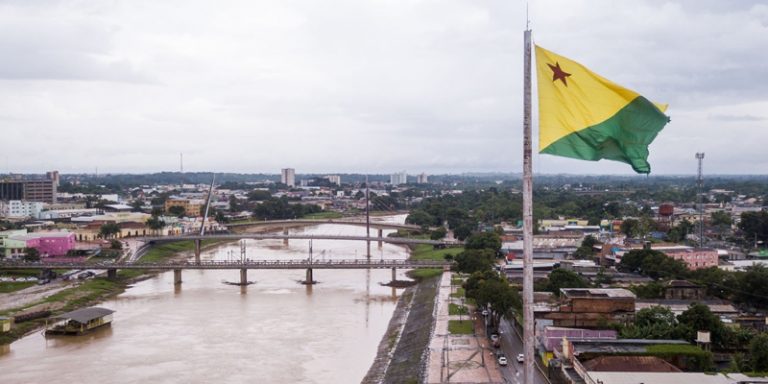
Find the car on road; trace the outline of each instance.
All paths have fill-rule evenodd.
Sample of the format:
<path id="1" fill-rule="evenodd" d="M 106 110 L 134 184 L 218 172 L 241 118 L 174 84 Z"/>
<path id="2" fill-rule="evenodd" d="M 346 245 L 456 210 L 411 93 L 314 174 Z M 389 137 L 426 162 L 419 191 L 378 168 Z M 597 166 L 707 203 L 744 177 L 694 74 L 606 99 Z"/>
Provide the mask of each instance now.
<path id="1" fill-rule="evenodd" d="M 523 363 L 524 361 L 524 354 L 518 354 L 516 358 L 517 362 L 519 363 Z"/>
<path id="2" fill-rule="evenodd" d="M 507 366 L 508 362 L 507 363 L 507 358 L 504 356 L 502 355 L 497 358 L 497 360 L 499 365 L 502 366 Z"/>

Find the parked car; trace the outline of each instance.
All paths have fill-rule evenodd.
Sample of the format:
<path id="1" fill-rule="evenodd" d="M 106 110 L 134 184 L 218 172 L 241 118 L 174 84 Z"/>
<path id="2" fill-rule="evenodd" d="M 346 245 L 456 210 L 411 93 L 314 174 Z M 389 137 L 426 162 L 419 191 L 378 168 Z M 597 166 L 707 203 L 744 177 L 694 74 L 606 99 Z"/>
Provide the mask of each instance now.
<path id="1" fill-rule="evenodd" d="M 523 363 L 524 361 L 524 354 L 518 354 L 516 358 L 517 362 L 519 363 Z"/>
<path id="2" fill-rule="evenodd" d="M 503 356 L 499 356 L 497 360 L 499 365 L 502 366 L 507 366 L 507 361 L 506 357 L 502 355 Z"/>

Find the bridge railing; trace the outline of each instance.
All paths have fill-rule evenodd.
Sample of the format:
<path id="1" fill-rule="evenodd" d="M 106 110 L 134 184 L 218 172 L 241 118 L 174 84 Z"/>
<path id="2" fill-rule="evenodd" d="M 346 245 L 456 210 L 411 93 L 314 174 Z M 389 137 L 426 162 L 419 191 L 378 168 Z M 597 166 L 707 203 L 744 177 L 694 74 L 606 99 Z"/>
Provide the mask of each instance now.
<path id="1" fill-rule="evenodd" d="M 240 266 L 244 267 L 253 266 L 274 266 L 285 265 L 304 266 L 310 268 L 314 266 L 351 266 L 356 265 L 398 267 L 440 267 L 452 264 L 448 262 L 421 260 L 407 260 L 391 259 L 387 260 L 381 259 L 377 260 L 361 259 L 329 259 L 325 260 L 293 259 L 271 260 L 257 260 L 247 259 L 245 260 L 208 260 L 198 263 L 191 261 L 176 261 L 148 263 L 139 262 L 135 263 L 118 263 L 100 262 L 96 263 L 78 262 L 62 262 L 58 263 L 44 262 L 14 262 L 0 261 L 0 268 L 17 268 L 86 269 L 90 268 L 95 269 L 145 268 L 150 269 L 154 268 L 191 267 L 199 268 L 208 266 L 215 267 Z"/>

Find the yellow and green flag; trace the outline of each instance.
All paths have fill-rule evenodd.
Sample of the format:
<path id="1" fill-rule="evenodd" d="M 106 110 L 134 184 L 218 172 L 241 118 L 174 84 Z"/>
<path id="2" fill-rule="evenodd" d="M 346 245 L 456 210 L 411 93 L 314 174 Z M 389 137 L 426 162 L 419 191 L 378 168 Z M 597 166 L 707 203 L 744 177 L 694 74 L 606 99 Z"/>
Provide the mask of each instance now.
<path id="1" fill-rule="evenodd" d="M 663 113 L 668 105 L 653 103 L 635 92 L 614 83 L 594 73 L 576 62 L 537 46 L 535 48 L 539 104 L 539 152 L 543 153 L 593 161 L 608 159 L 628 163 L 638 173 L 650 173 L 650 165 L 647 161 L 649 145 L 670 119 Z"/>

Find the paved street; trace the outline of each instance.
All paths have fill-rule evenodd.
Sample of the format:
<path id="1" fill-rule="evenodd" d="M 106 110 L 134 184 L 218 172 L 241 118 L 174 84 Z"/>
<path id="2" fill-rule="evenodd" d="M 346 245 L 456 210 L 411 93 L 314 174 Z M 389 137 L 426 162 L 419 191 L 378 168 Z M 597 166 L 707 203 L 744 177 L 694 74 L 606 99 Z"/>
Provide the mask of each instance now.
<path id="1" fill-rule="evenodd" d="M 509 361 L 508 367 L 500 367 L 504 378 L 508 383 L 523 383 L 523 364 L 517 362 L 516 357 L 518 354 L 523 353 L 523 346 L 521 337 L 505 318 L 501 323 L 500 327 L 501 347 Z M 540 369 L 537 369 L 534 375 L 535 384 L 550 384 Z"/>

